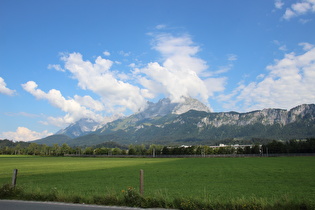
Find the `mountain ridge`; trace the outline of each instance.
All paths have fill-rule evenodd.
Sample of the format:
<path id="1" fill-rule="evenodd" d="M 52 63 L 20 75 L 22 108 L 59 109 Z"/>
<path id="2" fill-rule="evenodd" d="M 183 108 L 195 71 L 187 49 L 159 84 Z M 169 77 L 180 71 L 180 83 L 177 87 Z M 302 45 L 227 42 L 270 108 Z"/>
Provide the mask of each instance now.
<path id="1" fill-rule="evenodd" d="M 184 142 L 192 144 L 210 144 L 217 140 L 232 139 L 243 139 L 260 138 L 279 139 L 306 138 L 315 136 L 315 104 L 302 104 L 289 110 L 281 109 L 274 109 L 270 108 L 243 113 L 233 112 L 210 112 L 210 110 L 201 111 L 191 109 L 188 111 L 180 114 L 176 114 L 172 111 L 176 106 L 172 105 L 171 109 L 159 111 L 155 114 L 152 108 L 148 108 L 148 112 L 144 114 L 140 112 L 127 117 L 110 122 L 87 134 L 65 141 L 70 145 L 93 145 L 109 141 L 114 141 L 121 144 L 149 144 L 153 143 L 158 144 L 179 144 Z M 168 101 L 161 99 L 159 105 Z"/>
<path id="2" fill-rule="evenodd" d="M 181 97 L 182 101 L 174 103 L 169 98 L 165 98 L 161 99 L 156 103 L 148 102 L 147 108 L 140 112 L 136 113 L 132 115 L 135 121 L 162 116 L 170 114 L 181 114 L 186 112 L 190 110 L 194 110 L 210 112 L 210 109 L 205 105 L 196 99 L 188 97 Z M 74 123 L 71 124 L 65 128 L 60 130 L 56 134 L 63 134 L 72 138 L 79 137 L 90 133 L 105 125 L 106 124 L 116 120 L 130 117 L 131 116 L 124 117 L 120 117 L 116 116 L 109 120 L 105 123 L 99 123 L 92 119 L 88 118 L 83 118 Z"/>

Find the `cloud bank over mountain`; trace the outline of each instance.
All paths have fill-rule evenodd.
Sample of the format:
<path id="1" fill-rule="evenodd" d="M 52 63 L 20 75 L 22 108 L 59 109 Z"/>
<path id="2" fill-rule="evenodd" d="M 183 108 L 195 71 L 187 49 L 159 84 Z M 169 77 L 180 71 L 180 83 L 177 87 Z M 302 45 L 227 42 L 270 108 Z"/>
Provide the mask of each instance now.
<path id="1" fill-rule="evenodd" d="M 62 53 L 61 60 L 64 64 L 63 66 L 56 64 L 49 64 L 48 68 L 63 72 L 69 72 L 72 79 L 76 80 L 79 88 L 91 91 L 98 96 L 97 100 L 89 95 L 82 96 L 76 95 L 70 98 L 66 99 L 59 90 L 52 89 L 47 92 L 42 91 L 35 81 L 29 81 L 22 85 L 23 89 L 39 99 L 46 100 L 53 106 L 58 108 L 67 114 L 62 117 L 49 117 L 47 122 L 59 126 L 63 126 L 66 124 L 72 123 L 82 118 L 90 118 L 96 121 L 100 122 L 104 121 L 104 116 L 121 113 L 128 111 L 135 112 L 145 109 L 147 105 L 147 101 L 162 95 L 170 98 L 172 102 L 180 102 L 183 96 L 196 98 L 209 105 L 208 99 L 216 92 L 224 90 L 224 85 L 227 79 L 223 77 L 214 78 L 209 70 L 205 60 L 198 57 L 197 54 L 201 49 L 193 42 L 191 37 L 187 34 L 176 36 L 166 33 L 158 33 L 152 35 L 152 49 L 158 52 L 161 57 L 161 62 L 151 62 L 140 67 L 135 67 L 139 65 L 131 65 L 132 69 L 128 74 L 123 74 L 112 69 L 113 65 L 116 62 L 99 56 L 93 61 L 85 60 L 82 54 L 77 52 L 69 53 Z M 103 56 L 110 56 L 110 52 L 105 51 Z M 235 55 L 232 55 L 230 59 L 236 60 Z"/>
<path id="2" fill-rule="evenodd" d="M 136 64 L 132 65 L 129 73 L 124 73 L 112 69 L 115 61 L 98 56 L 94 61 L 85 60 L 81 54 L 76 52 L 67 54 L 63 53 L 60 59 L 65 65 L 48 65 L 58 71 L 69 72 L 72 79 L 76 80 L 79 89 L 92 91 L 98 98 L 96 99 L 89 95 L 81 96 L 75 95 L 66 99 L 59 90 L 51 89 L 46 93 L 40 89 L 34 80 L 21 85 L 25 90 L 33 95 L 38 99 L 47 100 L 50 104 L 66 113 L 63 117 L 48 117 L 46 122 L 61 127 L 74 122 L 82 118 L 90 118 L 98 122 L 108 122 L 111 115 L 125 112 L 129 110 L 133 113 L 145 109 L 148 101 L 162 95 L 171 99 L 172 102 L 180 102 L 183 96 L 197 98 L 210 107 L 209 99 L 215 99 L 221 102 L 225 108 L 230 110 L 245 111 L 260 109 L 267 107 L 276 107 L 288 109 L 303 103 L 311 103 L 315 101 L 313 91 L 315 87 L 315 47 L 309 43 L 299 43 L 304 52 L 299 54 L 293 52 L 285 54 L 283 58 L 266 67 L 266 72 L 257 76 L 257 80 L 246 84 L 243 80 L 231 93 L 224 93 L 227 77 L 219 76 L 234 67 L 231 63 L 227 70 L 214 71 L 209 69 L 207 62 L 199 57 L 200 47 L 194 43 L 190 35 L 186 34 L 176 36 L 166 33 L 152 34 L 152 49 L 160 54 L 161 60 L 140 65 Z M 238 60 L 237 55 L 231 53 L 227 58 L 231 62 Z M 106 51 L 104 55 L 108 57 L 111 53 Z M 5 90 L 12 95 L 12 91 Z"/>

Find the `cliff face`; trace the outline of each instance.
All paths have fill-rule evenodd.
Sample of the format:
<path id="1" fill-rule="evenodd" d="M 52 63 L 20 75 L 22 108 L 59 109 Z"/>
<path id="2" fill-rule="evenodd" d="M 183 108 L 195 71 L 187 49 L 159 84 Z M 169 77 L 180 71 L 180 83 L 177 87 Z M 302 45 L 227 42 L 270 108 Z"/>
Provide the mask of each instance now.
<path id="1" fill-rule="evenodd" d="M 247 113 L 228 112 L 216 113 L 203 118 L 200 123 L 204 124 L 206 126 L 210 125 L 215 127 L 219 127 L 225 125 L 233 125 L 242 126 L 251 125 L 256 123 L 260 123 L 264 125 L 270 125 L 279 124 L 280 126 L 284 126 L 291 123 L 307 118 L 307 120 L 311 121 L 315 119 L 315 104 L 304 104 L 291 109 L 289 111 L 281 109 L 264 109 L 260 111 L 255 111 Z"/>

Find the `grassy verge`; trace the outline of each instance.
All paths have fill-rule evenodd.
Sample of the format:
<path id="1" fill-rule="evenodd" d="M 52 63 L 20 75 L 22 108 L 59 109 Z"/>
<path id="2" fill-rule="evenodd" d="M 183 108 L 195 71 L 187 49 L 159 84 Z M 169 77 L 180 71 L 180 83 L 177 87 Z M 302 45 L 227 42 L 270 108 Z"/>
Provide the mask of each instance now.
<path id="1" fill-rule="evenodd" d="M 0 189 L 0 199 L 36 200 L 37 201 L 48 201 L 91 204 L 104 205 L 126 206 L 148 208 L 167 208 L 188 210 L 207 209 L 244 209 L 279 210 L 283 209 L 287 210 L 306 209 L 315 209 L 315 205 L 313 201 L 301 200 L 292 200 L 285 196 L 272 200 L 272 201 L 260 198 L 253 197 L 245 198 L 236 198 L 224 201 L 209 198 L 205 200 L 193 198 L 178 198 L 170 199 L 162 194 L 158 193 L 154 196 L 141 196 L 136 190 L 131 187 L 119 193 L 112 192 L 105 195 L 82 196 L 78 195 L 68 195 L 53 189 L 49 192 L 36 191 L 32 192 L 27 192 L 23 189 L 19 187 L 12 188 L 10 184 L 4 184 Z"/>

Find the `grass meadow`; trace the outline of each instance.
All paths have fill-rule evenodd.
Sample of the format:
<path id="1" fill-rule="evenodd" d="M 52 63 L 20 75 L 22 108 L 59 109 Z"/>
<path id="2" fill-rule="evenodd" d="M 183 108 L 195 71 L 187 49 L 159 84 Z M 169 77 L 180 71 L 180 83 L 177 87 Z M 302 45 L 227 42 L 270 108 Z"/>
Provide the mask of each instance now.
<path id="1" fill-rule="evenodd" d="M 211 209 L 228 208 L 232 205 L 234 209 L 251 209 L 255 208 L 259 209 L 280 208 L 286 209 L 291 206 L 292 209 L 301 208 L 311 209 L 315 208 L 315 157 L 280 157 L 258 158 L 98 158 L 62 157 L 13 156 L 4 156 L 0 157 L 0 186 L 11 182 L 13 169 L 18 168 L 17 186 L 23 190 L 25 194 L 33 194 L 36 200 L 35 194 L 50 194 L 64 198 L 60 200 L 67 201 L 67 197 L 76 197 L 79 202 L 96 203 L 95 198 L 110 195 L 115 198 L 137 195 L 139 188 L 139 170 L 144 169 L 144 197 L 151 198 L 158 197 L 163 204 L 152 206 L 161 207 L 171 207 L 183 209 Z M 146 206 L 139 204 L 131 204 L 131 206 Z M 104 202 L 101 204 L 112 204 Z"/>

